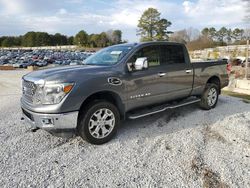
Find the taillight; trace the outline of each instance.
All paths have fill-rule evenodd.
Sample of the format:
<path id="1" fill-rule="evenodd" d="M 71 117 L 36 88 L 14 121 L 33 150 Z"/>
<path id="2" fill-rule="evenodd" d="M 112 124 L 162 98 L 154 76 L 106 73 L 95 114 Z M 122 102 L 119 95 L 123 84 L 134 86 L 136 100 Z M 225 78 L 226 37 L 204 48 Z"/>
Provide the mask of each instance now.
<path id="1" fill-rule="evenodd" d="M 230 74 L 232 70 L 232 65 L 231 64 L 227 64 L 226 70 L 227 68 L 227 73 Z"/>

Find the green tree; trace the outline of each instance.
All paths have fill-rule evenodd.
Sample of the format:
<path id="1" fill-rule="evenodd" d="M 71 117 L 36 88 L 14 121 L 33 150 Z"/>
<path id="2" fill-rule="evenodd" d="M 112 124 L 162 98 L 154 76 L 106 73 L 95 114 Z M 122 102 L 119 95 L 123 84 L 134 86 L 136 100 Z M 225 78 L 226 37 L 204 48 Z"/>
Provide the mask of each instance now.
<path id="1" fill-rule="evenodd" d="M 35 35 L 35 46 L 46 46 L 51 45 L 51 39 L 48 33 L 44 32 L 36 32 Z"/>
<path id="2" fill-rule="evenodd" d="M 89 40 L 88 38 L 89 43 L 88 41 L 90 47 L 95 48 L 93 47 L 97 47 L 96 40 L 97 42 L 98 35 L 96 34 L 93 34 L 89 35 Z"/>
<path id="3" fill-rule="evenodd" d="M 233 33 L 232 29 L 228 29 L 226 34 L 226 38 L 227 44 L 230 44 L 232 41 L 233 37 Z"/>
<path id="4" fill-rule="evenodd" d="M 63 35 L 59 33 L 56 33 L 56 34 L 52 36 L 52 43 L 55 45 L 66 45 L 68 42 L 67 36 Z"/>
<path id="5" fill-rule="evenodd" d="M 240 41 L 244 39 L 243 38 L 244 30 L 242 29 L 236 28 L 234 29 L 232 35 L 233 33 L 233 37 L 236 41 Z"/>
<path id="6" fill-rule="evenodd" d="M 108 30 L 106 33 L 107 37 L 109 41 L 108 40 L 108 45 L 112 45 L 121 43 L 122 41 L 122 31 L 120 30 Z"/>
<path id="7" fill-rule="evenodd" d="M 162 41 L 165 40 L 169 40 L 169 38 L 168 34 L 174 33 L 170 31 L 167 31 L 167 29 L 170 25 L 171 26 L 172 23 L 169 21 L 165 19 L 160 19 L 157 24 L 156 35 L 156 40 L 159 40 L 157 41 L 162 40 Z"/>
<path id="8" fill-rule="evenodd" d="M 212 40 L 216 40 L 217 36 L 217 32 L 215 28 L 213 27 L 209 28 L 205 27 L 207 28 L 204 28 L 201 32 L 203 36 L 208 38 Z"/>
<path id="9" fill-rule="evenodd" d="M 212 28 L 209 28 L 209 35 L 210 39 L 215 40 L 216 40 L 217 36 L 217 32 L 215 28 L 214 27 L 210 27 Z"/>
<path id="10" fill-rule="evenodd" d="M 22 36 L 21 35 L 16 37 L 15 38 L 15 42 L 14 40 L 15 46 L 21 46 L 22 40 Z"/>
<path id="11" fill-rule="evenodd" d="M 83 30 L 80 31 L 75 35 L 74 40 L 74 44 L 81 46 L 87 46 L 88 44 L 88 34 Z"/>
<path id="12" fill-rule="evenodd" d="M 53 45 L 51 46 L 60 45 L 70 45 L 74 44 L 87 47 L 87 46 L 92 47 L 105 47 L 109 45 L 117 44 L 122 43 L 122 31 L 120 30 L 110 30 L 110 35 L 109 37 L 107 33 L 103 32 L 99 34 L 93 34 L 89 35 L 84 31 L 83 30 L 78 32 L 75 36 L 75 37 L 72 36 L 68 37 L 59 33 L 54 34 L 54 35 L 46 33 L 47 32 L 37 32 L 31 31 L 22 36 L 6 36 L 0 37 L 0 46 L 4 46 L 8 47 L 15 46 L 24 46 L 31 47 L 40 46 L 44 46 Z"/>
<path id="13" fill-rule="evenodd" d="M 122 31 L 120 30 L 114 30 L 112 33 L 112 44 L 118 44 L 122 42 Z"/>
<path id="14" fill-rule="evenodd" d="M 219 41 L 223 46 L 226 36 L 228 35 L 228 31 L 227 28 L 223 27 L 221 29 L 217 31 L 218 42 Z"/>
<path id="15" fill-rule="evenodd" d="M 14 38 L 15 37 L 9 37 L 5 38 L 2 42 L 2 46 L 5 47 L 10 47 L 14 46 L 15 43 Z"/>
<path id="16" fill-rule="evenodd" d="M 172 24 L 168 20 L 159 18 L 161 14 L 157 9 L 151 8 L 149 8 L 145 11 L 144 11 L 140 19 L 139 19 L 137 35 L 140 35 L 141 37 L 141 41 L 147 41 L 162 40 L 166 40 L 168 39 L 168 35 L 167 28 Z"/>
<path id="17" fill-rule="evenodd" d="M 106 33 L 104 32 L 100 33 L 100 34 L 98 38 L 98 41 L 97 46 L 100 47 L 106 47 L 108 44 L 109 40 Z"/>
<path id="18" fill-rule="evenodd" d="M 22 38 L 22 46 L 32 47 L 36 46 L 36 33 L 32 31 L 31 32 L 27 32 Z"/>
<path id="19" fill-rule="evenodd" d="M 2 46 L 2 42 L 8 37 L 3 36 L 1 37 L 0 38 L 0 46 Z"/>
<path id="20" fill-rule="evenodd" d="M 205 27 L 201 32 L 203 36 L 204 36 L 208 37 L 209 35 L 209 28 Z"/>
<path id="21" fill-rule="evenodd" d="M 22 36 L 2 36 L 4 37 L 0 37 L 0 46 L 8 47 L 17 46 L 21 46 L 21 44 Z"/>
<path id="22" fill-rule="evenodd" d="M 67 38 L 67 44 L 69 45 L 73 45 L 74 41 L 74 37 L 72 36 L 71 36 Z"/>

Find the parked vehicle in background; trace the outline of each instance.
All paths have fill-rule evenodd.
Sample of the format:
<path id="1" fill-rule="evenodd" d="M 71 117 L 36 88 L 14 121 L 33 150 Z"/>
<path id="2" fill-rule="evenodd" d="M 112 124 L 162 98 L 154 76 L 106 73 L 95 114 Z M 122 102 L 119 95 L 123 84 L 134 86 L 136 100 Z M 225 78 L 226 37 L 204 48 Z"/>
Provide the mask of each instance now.
<path id="1" fill-rule="evenodd" d="M 231 64 L 233 65 L 231 66 L 241 66 L 242 64 L 242 60 L 238 58 L 234 59 L 233 59 Z"/>
<path id="2" fill-rule="evenodd" d="M 244 67 L 246 66 L 246 59 L 242 62 L 241 66 Z M 246 67 L 250 67 L 250 57 L 248 60 L 248 66 Z"/>
<path id="3" fill-rule="evenodd" d="M 16 68 L 25 68 L 30 65 L 35 66 L 43 67 L 49 65 L 47 64 L 62 65 L 70 65 L 71 62 L 74 65 L 81 64 L 82 61 L 94 53 L 90 52 L 71 51 L 63 50 L 64 51 L 49 50 L 0 50 L 0 65 L 12 66 Z M 26 65 L 25 62 L 29 62 Z"/>
<path id="4" fill-rule="evenodd" d="M 94 144 L 102 144 L 109 141 L 116 133 L 121 120 L 126 118 L 135 119 L 167 110 L 190 104 L 199 102 L 202 109 L 209 110 L 215 107 L 222 88 L 228 85 L 228 77 L 226 68 L 227 62 L 222 60 L 216 61 L 190 63 L 189 55 L 184 45 L 179 43 L 159 42 L 149 42 L 145 43 L 123 44 L 105 48 L 85 60 L 83 65 L 60 67 L 32 72 L 23 77 L 23 94 L 21 100 L 21 106 L 25 120 L 35 127 L 51 130 L 54 129 L 75 129 L 81 137 Z"/>
<path id="5" fill-rule="evenodd" d="M 36 65 L 35 62 L 34 62 L 31 60 L 28 61 L 23 63 L 22 66 L 23 68 L 27 68 L 29 66 L 35 66 Z"/>
<path id="6" fill-rule="evenodd" d="M 23 62 L 16 62 L 18 63 L 14 63 L 12 66 L 15 68 L 23 68 L 22 65 Z"/>
<path id="7" fill-rule="evenodd" d="M 82 63 L 82 62 L 75 61 L 71 61 L 69 65 L 78 65 Z"/>
<path id="8" fill-rule="evenodd" d="M 46 66 L 49 64 L 45 61 L 39 61 L 35 63 L 37 67 L 38 66 L 41 67 Z"/>

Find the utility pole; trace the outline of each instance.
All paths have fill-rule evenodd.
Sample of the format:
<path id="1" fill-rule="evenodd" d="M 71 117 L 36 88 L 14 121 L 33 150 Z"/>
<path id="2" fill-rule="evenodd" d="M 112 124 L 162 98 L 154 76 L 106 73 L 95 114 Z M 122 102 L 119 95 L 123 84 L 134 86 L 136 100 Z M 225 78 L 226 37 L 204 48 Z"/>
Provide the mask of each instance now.
<path id="1" fill-rule="evenodd" d="M 245 69 L 245 78 L 247 81 L 248 77 L 248 65 L 249 51 L 249 39 L 247 39 L 247 43 L 246 48 L 247 48 L 246 52 L 246 56 Z"/>

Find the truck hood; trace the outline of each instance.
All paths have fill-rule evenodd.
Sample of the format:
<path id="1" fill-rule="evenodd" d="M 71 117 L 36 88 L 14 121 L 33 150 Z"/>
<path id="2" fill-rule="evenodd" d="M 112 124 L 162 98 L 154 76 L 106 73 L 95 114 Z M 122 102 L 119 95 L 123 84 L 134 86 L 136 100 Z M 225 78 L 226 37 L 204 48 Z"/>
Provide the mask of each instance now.
<path id="1" fill-rule="evenodd" d="M 107 68 L 107 66 L 100 66 L 82 65 L 78 65 L 74 66 L 67 66 L 52 68 L 41 70 L 36 71 L 26 74 L 23 78 L 26 80 L 34 81 L 43 80 L 46 82 L 48 81 L 59 82 L 73 82 L 80 79 L 89 79 L 95 76 L 97 76 L 97 74 L 102 74 L 106 73 L 106 71 L 111 69 L 112 68 Z"/>

